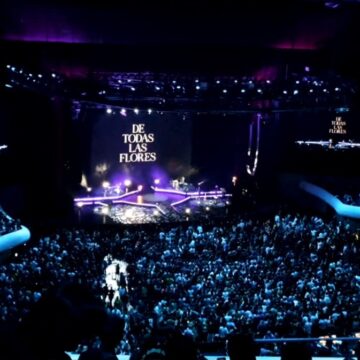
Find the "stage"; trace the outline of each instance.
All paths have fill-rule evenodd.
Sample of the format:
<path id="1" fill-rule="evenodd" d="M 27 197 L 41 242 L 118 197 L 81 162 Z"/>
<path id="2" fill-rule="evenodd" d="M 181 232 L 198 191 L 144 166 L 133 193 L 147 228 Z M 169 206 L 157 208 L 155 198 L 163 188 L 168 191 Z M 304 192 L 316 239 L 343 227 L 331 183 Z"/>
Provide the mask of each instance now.
<path id="1" fill-rule="evenodd" d="M 192 219 L 206 218 L 210 215 L 221 216 L 226 216 L 230 204 L 231 194 L 226 193 L 224 189 L 217 189 L 206 191 L 184 191 L 171 188 L 162 188 L 154 186 L 148 188 L 144 188 L 140 185 L 136 190 L 121 192 L 115 195 L 106 191 L 103 196 L 89 196 L 75 198 L 74 201 L 75 206 L 78 210 L 80 218 L 82 212 L 91 212 L 102 217 L 104 223 L 109 219 L 114 223 L 134 224 L 145 223 L 155 223 L 185 221 Z"/>

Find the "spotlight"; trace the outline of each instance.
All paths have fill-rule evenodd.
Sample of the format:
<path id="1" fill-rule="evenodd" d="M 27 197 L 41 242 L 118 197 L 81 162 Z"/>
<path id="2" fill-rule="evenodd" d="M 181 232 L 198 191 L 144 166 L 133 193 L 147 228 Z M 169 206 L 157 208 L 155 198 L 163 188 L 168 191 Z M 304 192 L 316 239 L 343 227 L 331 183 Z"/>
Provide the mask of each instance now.
<path id="1" fill-rule="evenodd" d="M 91 192 L 92 190 L 92 188 L 91 187 L 87 187 L 86 190 L 87 192 Z"/>
<path id="2" fill-rule="evenodd" d="M 122 108 L 120 112 L 120 115 L 125 116 L 127 116 L 127 113 L 125 108 Z"/>
<path id="3" fill-rule="evenodd" d="M 110 187 L 110 182 L 106 181 L 103 181 L 102 186 L 105 190 L 106 189 Z"/>
<path id="4" fill-rule="evenodd" d="M 83 202 L 78 202 L 77 205 L 77 207 L 81 208 L 83 206 Z"/>
<path id="5" fill-rule="evenodd" d="M 153 212 L 154 216 L 159 216 L 159 214 L 160 214 L 158 210 L 154 210 Z"/>
<path id="6" fill-rule="evenodd" d="M 159 86 L 155 86 L 155 90 L 158 91 L 160 90 L 160 87 Z"/>
<path id="7" fill-rule="evenodd" d="M 313 93 L 313 89 L 310 89 L 309 92 L 312 93 Z"/>
<path id="8" fill-rule="evenodd" d="M 225 95 L 227 93 L 227 89 L 223 89 L 222 91 Z"/>
<path id="9" fill-rule="evenodd" d="M 298 80 L 297 79 L 295 83 L 298 84 L 301 82 Z"/>
<path id="10" fill-rule="evenodd" d="M 283 90 L 283 94 L 285 94 L 286 96 L 287 92 L 286 90 L 285 90 Z"/>
<path id="11" fill-rule="evenodd" d="M 143 189 L 143 185 L 138 185 L 138 188 L 137 186 L 138 191 L 142 191 Z"/>
<path id="12" fill-rule="evenodd" d="M 131 186 L 132 183 L 130 179 L 126 179 L 124 182 L 124 185 L 127 187 Z"/>
<path id="13" fill-rule="evenodd" d="M 259 93 L 262 93 L 262 89 L 257 89 L 258 94 Z"/>
<path id="14" fill-rule="evenodd" d="M 109 209 L 106 205 L 106 207 L 102 207 L 101 209 L 101 213 L 104 215 L 108 215 L 109 213 Z"/>
<path id="15" fill-rule="evenodd" d="M 208 206 L 204 209 L 207 211 L 211 210 L 210 209 Z"/>
<path id="16" fill-rule="evenodd" d="M 139 109 L 137 108 L 136 109 L 135 107 L 134 112 L 137 116 L 139 113 Z"/>
<path id="17" fill-rule="evenodd" d="M 56 74 L 54 73 L 52 73 L 51 76 L 52 78 L 56 78 Z"/>
<path id="18" fill-rule="evenodd" d="M 154 180 L 154 184 L 157 185 L 161 184 L 160 183 L 160 178 L 159 180 L 158 178 Z"/>
<path id="19" fill-rule="evenodd" d="M 38 77 L 41 78 L 42 78 L 42 74 L 38 74 Z"/>
<path id="20" fill-rule="evenodd" d="M 191 209 L 190 208 L 186 208 L 185 211 L 186 214 L 190 214 L 191 213 Z"/>
<path id="21" fill-rule="evenodd" d="M 112 114 L 112 109 L 111 108 L 107 108 L 106 111 L 107 114 Z"/>
<path id="22" fill-rule="evenodd" d="M 241 93 L 245 93 L 247 91 L 245 89 L 241 89 Z"/>
<path id="23" fill-rule="evenodd" d="M 136 91 L 135 87 L 131 87 L 131 91 L 134 91 L 132 92 Z"/>
<path id="24" fill-rule="evenodd" d="M 297 95 L 299 92 L 296 88 L 293 92 L 294 95 Z"/>
<path id="25" fill-rule="evenodd" d="M 149 107 L 148 112 L 149 115 L 152 114 L 153 110 L 150 108 Z"/>
<path id="26" fill-rule="evenodd" d="M 196 87 L 196 90 L 200 90 L 200 86 L 198 84 Z"/>
<path id="27" fill-rule="evenodd" d="M 220 84 L 220 80 L 218 80 L 217 79 L 216 84 Z"/>
<path id="28" fill-rule="evenodd" d="M 340 91 L 340 88 L 337 87 L 336 86 L 334 90 L 337 92 Z"/>

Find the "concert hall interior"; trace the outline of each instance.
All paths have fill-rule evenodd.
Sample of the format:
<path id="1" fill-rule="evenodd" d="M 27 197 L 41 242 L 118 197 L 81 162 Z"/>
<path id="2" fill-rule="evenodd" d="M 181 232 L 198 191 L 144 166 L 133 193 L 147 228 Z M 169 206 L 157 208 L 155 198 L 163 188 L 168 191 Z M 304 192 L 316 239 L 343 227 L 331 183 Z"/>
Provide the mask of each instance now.
<path id="1" fill-rule="evenodd" d="M 0 5 L 0 359 L 164 359 L 168 360 L 223 359 L 309 359 L 318 357 L 360 359 L 360 92 L 359 50 L 360 0 L 234 1 L 120 1 L 87 2 L 4 0 Z"/>

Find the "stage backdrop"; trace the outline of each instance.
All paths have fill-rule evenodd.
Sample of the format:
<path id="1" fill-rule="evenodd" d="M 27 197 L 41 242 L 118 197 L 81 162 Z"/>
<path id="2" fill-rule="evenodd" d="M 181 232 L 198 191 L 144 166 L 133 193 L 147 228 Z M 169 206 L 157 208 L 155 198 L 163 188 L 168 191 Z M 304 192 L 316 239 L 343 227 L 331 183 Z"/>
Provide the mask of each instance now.
<path id="1" fill-rule="evenodd" d="M 103 180 L 107 180 L 113 183 L 123 181 L 125 177 L 129 177 L 138 184 L 151 183 L 156 178 L 160 178 L 164 181 L 176 177 L 181 176 L 189 171 L 191 158 L 191 122 L 188 116 L 184 114 L 151 112 L 144 110 L 137 112 L 132 110 L 122 111 L 114 108 L 111 113 L 107 113 L 105 109 L 93 109 L 86 111 L 83 120 L 85 131 L 89 136 L 84 136 L 89 140 L 84 145 L 89 157 L 85 171 L 90 186 L 99 186 Z"/>

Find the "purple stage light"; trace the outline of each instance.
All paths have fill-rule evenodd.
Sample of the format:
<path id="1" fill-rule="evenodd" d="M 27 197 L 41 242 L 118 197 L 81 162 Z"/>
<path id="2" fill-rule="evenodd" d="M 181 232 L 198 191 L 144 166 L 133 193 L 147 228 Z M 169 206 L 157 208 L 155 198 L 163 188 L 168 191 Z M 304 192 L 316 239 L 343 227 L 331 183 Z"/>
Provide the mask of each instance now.
<path id="1" fill-rule="evenodd" d="M 139 192 L 138 190 L 135 190 L 119 196 L 105 196 L 91 197 L 75 198 L 74 201 L 77 202 L 81 202 L 98 201 L 117 200 L 130 196 Z"/>
<path id="2" fill-rule="evenodd" d="M 163 189 L 154 187 L 150 187 L 156 192 L 162 192 L 171 194 L 180 195 L 186 195 L 186 193 L 185 192 L 169 189 Z"/>
<path id="3" fill-rule="evenodd" d="M 190 200 L 191 199 L 190 195 L 189 197 L 187 197 L 178 201 L 177 201 L 173 203 L 171 203 L 171 206 L 175 207 L 176 206 L 186 202 Z"/>

